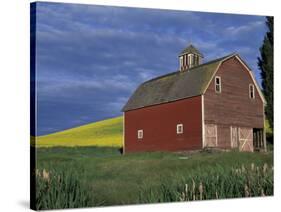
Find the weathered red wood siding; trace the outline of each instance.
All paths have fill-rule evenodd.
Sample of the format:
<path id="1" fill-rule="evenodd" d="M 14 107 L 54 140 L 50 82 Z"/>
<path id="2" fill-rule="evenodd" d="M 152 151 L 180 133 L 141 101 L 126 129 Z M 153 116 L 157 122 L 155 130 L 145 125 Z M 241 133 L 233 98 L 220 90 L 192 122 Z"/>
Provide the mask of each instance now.
<path id="1" fill-rule="evenodd" d="M 227 148 L 231 146 L 230 139 L 230 126 L 246 127 L 253 128 L 263 128 L 264 126 L 263 103 L 255 87 L 255 99 L 249 99 L 249 83 L 254 84 L 246 68 L 241 64 L 237 58 L 233 57 L 223 62 L 216 74 L 216 76 L 221 76 L 222 93 L 215 93 L 215 77 L 211 82 L 204 96 L 204 114 L 205 124 L 213 123 L 218 125 L 217 131 L 218 135 L 218 146 Z"/>
<path id="2" fill-rule="evenodd" d="M 125 153 L 129 152 L 146 151 L 167 151 L 190 150 L 202 148 L 202 124 L 201 101 L 201 96 L 199 96 L 181 100 L 168 103 L 156 105 L 130 111 L 124 112 L 125 128 L 124 136 L 125 142 Z M 182 123 L 183 125 L 183 134 L 176 134 L 176 125 Z M 141 129 L 143 130 L 143 139 L 137 139 L 137 131 Z"/>

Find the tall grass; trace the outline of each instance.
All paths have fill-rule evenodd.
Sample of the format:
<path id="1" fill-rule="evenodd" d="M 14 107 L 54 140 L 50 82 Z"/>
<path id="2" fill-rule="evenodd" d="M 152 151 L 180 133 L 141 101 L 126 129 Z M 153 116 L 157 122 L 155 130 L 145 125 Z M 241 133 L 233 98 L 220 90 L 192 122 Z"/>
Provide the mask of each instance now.
<path id="1" fill-rule="evenodd" d="M 180 153 L 142 153 L 121 155 L 116 148 L 71 147 L 73 148 L 40 148 L 36 149 L 37 157 L 37 209 L 46 209 L 94 206 L 100 205 L 107 206 L 111 205 L 185 201 L 242 197 L 265 196 L 273 194 L 273 160 L 271 152 L 263 153 L 221 152 L 184 154 L 184 159 Z M 71 189 L 67 189 L 63 184 L 68 184 Z M 59 181 L 54 179 L 63 179 L 64 183 Z M 81 196 L 74 199 L 73 196 Z"/>
<path id="2" fill-rule="evenodd" d="M 240 167 L 228 169 L 220 167 L 215 167 L 215 168 L 203 171 L 199 169 L 196 171 L 189 174 L 178 182 L 171 184 L 172 183 L 163 182 L 160 187 L 146 190 L 141 190 L 139 197 L 139 202 L 142 203 L 168 202 L 175 201 L 182 201 L 205 200 L 212 199 L 235 198 L 244 197 L 267 196 L 273 195 L 273 167 L 269 167 L 266 163 L 262 167 L 256 166 L 253 162 L 250 166 L 246 167 L 243 165 Z"/>
<path id="3" fill-rule="evenodd" d="M 63 170 L 36 170 L 36 210 L 53 209 L 72 208 L 92 206 L 94 205 L 91 200 L 92 200 L 90 189 L 85 186 L 79 177 L 77 173 L 68 168 Z"/>

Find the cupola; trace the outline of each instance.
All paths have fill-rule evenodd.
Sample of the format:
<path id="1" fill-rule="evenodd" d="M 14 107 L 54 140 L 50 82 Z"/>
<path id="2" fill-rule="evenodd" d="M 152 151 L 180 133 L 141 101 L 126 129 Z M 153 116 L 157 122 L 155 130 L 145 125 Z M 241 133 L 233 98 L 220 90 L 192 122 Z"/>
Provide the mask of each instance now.
<path id="1" fill-rule="evenodd" d="M 192 45 L 190 45 L 182 51 L 179 56 L 180 71 L 185 71 L 193 67 L 201 64 L 202 63 L 203 55 L 200 53 L 198 49 L 197 49 Z"/>

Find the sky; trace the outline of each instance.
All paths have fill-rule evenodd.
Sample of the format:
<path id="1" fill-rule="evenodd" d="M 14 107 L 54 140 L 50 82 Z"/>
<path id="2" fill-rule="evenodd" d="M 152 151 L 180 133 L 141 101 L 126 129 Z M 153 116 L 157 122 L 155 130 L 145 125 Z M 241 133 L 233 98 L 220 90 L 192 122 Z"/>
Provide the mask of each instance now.
<path id="1" fill-rule="evenodd" d="M 236 52 L 244 59 L 253 71 L 258 82 L 260 83 L 260 72 L 257 65 L 257 59 L 264 35 L 267 30 L 264 16 L 237 15 L 229 14 L 135 8 L 101 6 L 76 4 L 38 2 L 36 8 L 36 65 L 37 99 L 37 135 L 44 135 L 92 122 L 122 115 L 121 109 L 139 84 L 152 78 L 178 70 L 179 63 L 178 58 L 179 53 L 191 43 L 204 54 L 204 62 Z"/>

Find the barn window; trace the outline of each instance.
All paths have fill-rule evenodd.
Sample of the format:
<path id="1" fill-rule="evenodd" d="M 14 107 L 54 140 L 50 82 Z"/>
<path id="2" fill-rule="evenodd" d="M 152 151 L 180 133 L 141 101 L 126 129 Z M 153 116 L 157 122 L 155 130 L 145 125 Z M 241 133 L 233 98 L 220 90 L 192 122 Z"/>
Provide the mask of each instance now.
<path id="1" fill-rule="evenodd" d="M 143 137 L 143 130 L 138 130 L 137 137 L 138 135 L 138 139 L 142 139 Z"/>
<path id="2" fill-rule="evenodd" d="M 217 93 L 221 93 L 221 77 L 217 76 L 215 78 L 215 90 Z"/>
<path id="3" fill-rule="evenodd" d="M 249 86 L 249 97 L 252 99 L 256 98 L 255 97 L 255 91 L 254 86 L 255 85 L 251 84 Z"/>
<path id="4" fill-rule="evenodd" d="M 183 124 L 177 124 L 177 134 L 182 134 L 183 132 Z"/>

